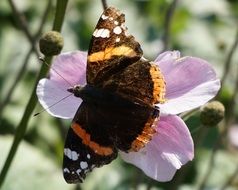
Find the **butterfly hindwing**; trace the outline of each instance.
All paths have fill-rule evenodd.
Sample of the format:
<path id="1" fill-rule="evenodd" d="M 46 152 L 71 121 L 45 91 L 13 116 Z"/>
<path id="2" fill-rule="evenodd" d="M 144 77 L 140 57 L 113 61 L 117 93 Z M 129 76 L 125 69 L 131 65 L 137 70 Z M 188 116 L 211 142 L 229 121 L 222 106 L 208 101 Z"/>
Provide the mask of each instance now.
<path id="1" fill-rule="evenodd" d="M 67 135 L 64 151 L 63 168 L 64 177 L 67 183 L 75 183 L 82 182 L 88 172 L 92 171 L 96 167 L 100 167 L 104 165 L 109 163 L 117 157 L 117 151 L 112 147 L 111 142 L 107 137 L 108 137 L 105 133 L 99 134 L 92 133 L 90 129 L 91 127 L 89 123 L 87 123 L 87 118 L 88 108 L 87 104 L 83 103 L 78 110 L 75 118 L 71 125 Z M 99 139 L 104 138 L 103 145 L 95 140 L 95 135 L 99 135 Z"/>
<path id="2" fill-rule="evenodd" d="M 97 116 L 97 121 L 103 124 L 103 126 L 107 126 L 106 130 L 113 142 L 116 148 L 124 152 L 137 151 L 142 148 L 151 140 L 152 136 L 155 132 L 155 124 L 159 114 L 159 110 L 153 107 L 137 104 L 120 97 L 117 99 L 114 94 L 115 102 L 109 102 L 102 106 L 98 107 Z"/>
<path id="3" fill-rule="evenodd" d="M 130 65 L 126 68 L 120 73 L 115 75 L 110 76 L 110 78 L 103 83 L 103 88 L 104 88 L 125 98 L 130 100 L 130 101 L 148 105 L 152 106 L 157 103 L 163 103 L 165 100 L 165 83 L 164 78 L 159 68 L 155 64 L 144 59 L 142 59 Z"/>
<path id="4" fill-rule="evenodd" d="M 140 44 L 135 40 L 133 36 L 128 34 L 127 29 L 125 25 L 125 15 L 120 12 L 116 9 L 112 7 L 108 7 L 101 16 L 97 24 L 92 36 L 91 43 L 89 47 L 87 63 L 87 83 L 89 84 L 98 85 L 109 76 L 114 73 L 116 73 L 127 66 L 140 59 L 143 53 L 141 49 Z"/>

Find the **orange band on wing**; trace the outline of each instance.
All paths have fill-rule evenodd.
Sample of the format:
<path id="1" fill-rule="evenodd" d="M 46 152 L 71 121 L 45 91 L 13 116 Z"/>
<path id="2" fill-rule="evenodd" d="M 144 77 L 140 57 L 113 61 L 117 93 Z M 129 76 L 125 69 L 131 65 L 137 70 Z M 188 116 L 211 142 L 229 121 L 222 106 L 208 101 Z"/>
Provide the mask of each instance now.
<path id="1" fill-rule="evenodd" d="M 119 46 L 117 47 L 111 47 L 107 48 L 103 51 L 96 52 L 89 55 L 88 60 L 90 62 L 95 62 L 102 61 L 106 60 L 111 59 L 112 56 L 119 56 L 124 55 L 122 56 L 132 57 L 136 55 L 136 53 L 132 48 L 125 46 Z"/>
<path id="2" fill-rule="evenodd" d="M 72 123 L 71 127 L 76 134 L 82 139 L 82 143 L 85 145 L 89 146 L 95 153 L 100 155 L 103 156 L 107 156 L 112 154 L 113 153 L 113 149 L 111 147 L 107 147 L 101 146 L 97 143 L 93 141 L 91 141 L 90 136 L 91 135 L 87 133 L 80 125 L 76 123 Z"/>
<path id="3" fill-rule="evenodd" d="M 154 99 L 153 103 L 155 104 L 156 103 L 164 103 L 165 101 L 165 88 L 166 86 L 165 81 L 163 75 L 160 70 L 156 65 L 152 65 L 150 69 L 150 74 L 153 81 L 153 87 L 154 85 L 153 94 Z"/>
<path id="4" fill-rule="evenodd" d="M 132 151 L 137 152 L 142 148 L 151 140 L 153 136 L 156 132 L 155 128 L 154 126 L 156 122 L 159 119 L 157 118 L 153 118 L 151 116 L 145 125 L 141 134 L 137 136 L 135 140 L 133 141 L 131 145 L 131 149 L 128 151 Z"/>

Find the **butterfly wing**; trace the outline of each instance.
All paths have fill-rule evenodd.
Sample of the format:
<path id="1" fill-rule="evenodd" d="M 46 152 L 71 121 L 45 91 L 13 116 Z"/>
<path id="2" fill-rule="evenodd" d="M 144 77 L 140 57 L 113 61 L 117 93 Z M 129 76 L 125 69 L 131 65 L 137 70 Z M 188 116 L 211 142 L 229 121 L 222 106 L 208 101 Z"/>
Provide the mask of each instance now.
<path id="1" fill-rule="evenodd" d="M 121 110 L 119 109 L 115 110 L 115 117 L 110 117 L 115 120 L 119 118 L 118 125 L 114 128 L 116 134 L 115 139 L 122 144 L 117 144 L 116 147 L 126 152 L 131 151 L 137 151 L 145 146 L 145 144 L 149 142 L 155 132 L 155 128 L 159 117 L 159 110 L 153 104 L 159 103 L 163 103 L 165 100 L 165 82 L 162 74 L 157 66 L 151 62 L 144 59 L 142 59 L 125 68 L 121 73 L 110 76 L 108 80 L 103 82 L 103 89 L 112 93 L 134 104 L 129 110 L 128 106 L 124 106 Z M 125 139 L 129 139 L 126 142 Z"/>
<path id="2" fill-rule="evenodd" d="M 101 16 L 97 24 L 91 40 L 91 43 L 89 47 L 87 62 L 87 83 L 100 86 L 100 83 L 105 80 L 111 75 L 119 72 L 124 68 L 140 59 L 143 53 L 140 47 L 140 44 L 135 40 L 133 36 L 128 34 L 125 25 L 125 15 L 121 13 L 116 9 L 112 7 L 108 7 Z"/>
<path id="3" fill-rule="evenodd" d="M 119 95 L 133 102 L 137 102 L 138 103 L 152 106 L 157 103 L 163 103 L 165 100 L 165 81 L 163 76 L 158 66 L 144 59 L 142 59 L 130 65 L 126 68 L 120 73 L 116 75 L 112 75 L 108 80 L 103 82 L 103 88 Z"/>
<path id="4" fill-rule="evenodd" d="M 107 131 L 103 131 L 100 127 L 100 123 L 94 122 L 94 113 L 91 106 L 83 102 L 80 106 L 77 112 L 69 130 L 67 136 L 65 144 L 64 152 L 63 167 L 63 171 L 64 177 L 67 183 L 75 183 L 82 182 L 88 172 L 92 171 L 93 168 L 102 166 L 109 163 L 117 157 L 117 151 L 114 147 L 112 141 L 108 137 Z"/>
<path id="5" fill-rule="evenodd" d="M 97 114 L 98 118 L 97 119 L 98 122 L 105 123 L 106 129 L 110 139 L 114 142 L 114 146 L 119 149 L 125 152 L 133 151 L 137 151 L 143 147 L 150 141 L 152 137 L 155 132 L 155 125 L 159 115 L 159 110 L 156 108 L 144 105 L 134 103 L 119 96 L 119 98 L 115 98 L 115 102 L 109 100 L 106 105 L 102 105 L 97 109 L 99 110 Z M 107 99 L 110 100 L 110 98 Z"/>

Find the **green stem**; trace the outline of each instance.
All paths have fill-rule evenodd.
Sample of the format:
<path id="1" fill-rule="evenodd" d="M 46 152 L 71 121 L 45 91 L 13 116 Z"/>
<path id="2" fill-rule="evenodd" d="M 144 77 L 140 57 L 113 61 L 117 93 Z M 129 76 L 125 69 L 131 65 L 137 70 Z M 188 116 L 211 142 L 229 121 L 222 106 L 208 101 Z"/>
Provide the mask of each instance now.
<path id="1" fill-rule="evenodd" d="M 40 71 L 37 78 L 29 101 L 26 107 L 25 111 L 21 120 L 17 128 L 16 133 L 14 137 L 14 140 L 9 153 L 6 160 L 1 172 L 0 177 L 0 188 L 1 188 L 3 184 L 10 167 L 17 150 L 19 145 L 25 134 L 27 127 L 27 125 L 34 109 L 37 103 L 36 89 L 38 82 L 40 79 L 45 77 L 47 73 L 49 68 L 44 64 L 42 64 Z M 53 30 L 58 31 L 60 32 L 63 22 L 66 8 L 68 0 L 57 0 L 57 7 L 53 26 Z M 51 63 L 52 59 L 52 57 L 46 57 L 45 59 L 47 63 Z"/>
<path id="2" fill-rule="evenodd" d="M 163 52 L 169 49 L 170 41 L 170 36 L 171 30 L 172 20 L 174 16 L 175 11 L 178 3 L 178 0 L 173 0 L 169 6 L 167 11 L 166 12 L 164 24 L 164 34 L 162 39 L 163 43 L 163 49 L 162 53 Z"/>
<path id="3" fill-rule="evenodd" d="M 57 0 L 57 4 L 56 8 L 55 19 L 53 25 L 53 30 L 56 31 L 61 31 L 61 30 L 63 23 L 65 14 L 68 1 L 69 0 Z"/>

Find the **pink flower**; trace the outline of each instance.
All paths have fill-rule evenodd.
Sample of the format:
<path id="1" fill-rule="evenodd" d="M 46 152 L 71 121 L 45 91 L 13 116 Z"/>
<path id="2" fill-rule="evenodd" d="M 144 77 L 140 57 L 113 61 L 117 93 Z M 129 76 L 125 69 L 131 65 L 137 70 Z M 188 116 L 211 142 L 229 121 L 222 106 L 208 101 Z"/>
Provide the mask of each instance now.
<path id="1" fill-rule="evenodd" d="M 125 161 L 135 165 L 144 171 L 147 176 L 159 181 L 168 181 L 172 179 L 177 169 L 180 169 L 182 165 L 193 159 L 194 155 L 194 150 L 193 141 L 186 125 L 182 119 L 175 114 L 193 109 L 202 105 L 214 97 L 217 93 L 220 87 L 220 81 L 216 76 L 215 72 L 207 62 L 201 59 L 193 57 L 180 57 L 179 51 L 169 51 L 159 55 L 155 61 L 160 68 L 165 78 L 166 84 L 166 93 L 165 97 L 167 101 L 163 104 L 159 104 L 161 115 L 157 128 L 158 133 L 156 133 L 151 141 L 143 148 L 138 152 L 133 152 L 127 153 L 121 152 L 121 156 Z M 37 89 L 38 100 L 45 109 L 54 104 L 59 100 L 70 95 L 67 89 L 71 86 L 78 84 L 82 85 L 86 85 L 86 60 L 87 55 L 85 52 L 78 51 L 59 55 L 55 60 L 50 71 L 50 78 L 40 80 Z M 73 118 L 82 100 L 72 95 L 47 110 L 52 116 L 68 119 Z M 67 83 L 64 79 L 68 81 Z"/>

